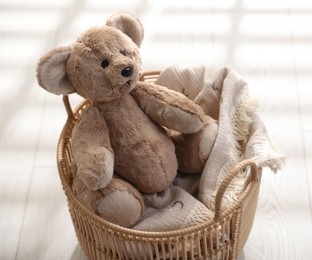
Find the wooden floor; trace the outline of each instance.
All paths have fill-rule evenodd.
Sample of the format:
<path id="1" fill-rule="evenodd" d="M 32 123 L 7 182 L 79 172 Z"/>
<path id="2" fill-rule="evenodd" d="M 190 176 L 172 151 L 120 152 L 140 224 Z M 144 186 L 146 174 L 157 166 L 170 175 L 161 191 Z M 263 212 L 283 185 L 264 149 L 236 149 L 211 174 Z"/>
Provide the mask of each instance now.
<path id="1" fill-rule="evenodd" d="M 268 171 L 264 172 L 257 212 L 253 228 L 241 258 L 249 260 L 277 260 L 312 259 L 312 77 L 312 2 L 303 0 L 289 1 L 256 0 L 202 1 L 197 0 L 189 1 L 178 0 L 170 1 L 99 1 L 68 0 L 60 1 L 44 1 L 0 0 L 0 211 L 0 259 L 6 260 L 17 259 L 37 260 L 48 259 L 85 259 L 74 233 L 56 167 L 55 152 L 59 134 L 66 118 L 60 97 L 47 94 L 37 86 L 35 78 L 35 65 L 39 57 L 53 47 L 70 43 L 82 31 L 90 26 L 103 24 L 108 15 L 117 10 L 127 10 L 135 13 L 141 18 L 146 30 L 144 43 L 141 51 L 145 70 L 160 69 L 176 61 L 187 61 L 203 63 L 214 67 L 231 66 L 244 76 L 250 86 L 250 93 L 259 100 L 261 105 L 260 111 L 272 138 L 283 150 L 287 158 L 284 168 L 276 175 Z M 79 99 L 74 97 L 75 104 Z"/>

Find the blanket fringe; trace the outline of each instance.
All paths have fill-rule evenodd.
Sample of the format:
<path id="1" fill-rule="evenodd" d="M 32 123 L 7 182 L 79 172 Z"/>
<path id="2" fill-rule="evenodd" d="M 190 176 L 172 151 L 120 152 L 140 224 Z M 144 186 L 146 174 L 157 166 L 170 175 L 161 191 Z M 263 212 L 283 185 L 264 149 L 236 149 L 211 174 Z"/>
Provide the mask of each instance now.
<path id="1" fill-rule="evenodd" d="M 259 106 L 257 101 L 251 98 L 250 99 L 246 85 L 242 94 L 237 101 L 235 108 L 232 112 L 231 119 L 231 124 L 233 131 L 233 135 L 235 144 L 231 152 L 230 157 L 231 158 L 222 168 L 219 175 L 218 182 L 218 187 L 225 177 L 231 168 L 244 159 L 245 155 L 244 152 L 250 131 L 249 128 L 253 120 L 255 114 Z M 231 205 L 237 199 L 237 195 L 241 192 L 244 186 L 244 183 L 247 177 L 247 171 L 243 171 L 236 176 L 230 184 L 227 189 L 222 202 L 222 207 L 227 207 Z M 216 191 L 213 195 L 215 200 Z"/>

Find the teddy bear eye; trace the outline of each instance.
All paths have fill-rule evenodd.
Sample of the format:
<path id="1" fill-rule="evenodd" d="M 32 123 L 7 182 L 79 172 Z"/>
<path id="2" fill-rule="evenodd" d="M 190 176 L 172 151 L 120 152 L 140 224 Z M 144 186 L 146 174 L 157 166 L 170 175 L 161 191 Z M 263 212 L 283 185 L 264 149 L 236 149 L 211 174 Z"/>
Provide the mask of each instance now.
<path id="1" fill-rule="evenodd" d="M 125 52 L 126 51 L 120 51 L 120 52 L 123 56 L 127 56 Z"/>
<path id="2" fill-rule="evenodd" d="M 104 69 L 105 68 L 109 65 L 109 61 L 106 59 L 102 61 L 101 65 Z"/>

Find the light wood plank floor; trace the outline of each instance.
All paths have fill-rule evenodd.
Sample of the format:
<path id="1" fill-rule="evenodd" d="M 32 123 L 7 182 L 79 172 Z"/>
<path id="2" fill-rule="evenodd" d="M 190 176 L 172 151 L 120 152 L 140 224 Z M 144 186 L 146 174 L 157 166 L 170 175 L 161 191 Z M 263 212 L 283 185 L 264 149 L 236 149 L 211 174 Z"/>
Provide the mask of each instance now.
<path id="1" fill-rule="evenodd" d="M 251 94 L 260 100 L 262 116 L 272 137 L 283 150 L 287 158 L 283 168 L 277 175 L 265 170 L 263 177 L 258 208 L 253 228 L 240 259 L 260 260 L 275 259 L 279 260 L 312 259 L 311 241 L 312 237 L 312 78 L 312 3 L 304 0 L 289 1 L 253 0 L 202 1 L 196 0 L 151 1 L 145 0 L 126 1 L 116 0 L 112 1 L 82 0 L 44 1 L 0 0 L 0 220 L 0 259 L 8 260 L 15 259 L 85 259 L 76 239 L 57 172 L 55 154 L 58 137 L 66 117 L 60 97 L 49 95 L 38 87 L 35 78 L 35 65 L 39 57 L 53 47 L 70 43 L 82 31 L 90 26 L 103 24 L 106 18 L 113 12 L 121 9 L 134 12 L 142 19 L 146 32 L 141 52 L 145 70 L 161 69 L 176 61 L 198 62 L 217 67 L 232 66 L 249 82 Z M 80 100 L 75 96 L 74 103 Z"/>

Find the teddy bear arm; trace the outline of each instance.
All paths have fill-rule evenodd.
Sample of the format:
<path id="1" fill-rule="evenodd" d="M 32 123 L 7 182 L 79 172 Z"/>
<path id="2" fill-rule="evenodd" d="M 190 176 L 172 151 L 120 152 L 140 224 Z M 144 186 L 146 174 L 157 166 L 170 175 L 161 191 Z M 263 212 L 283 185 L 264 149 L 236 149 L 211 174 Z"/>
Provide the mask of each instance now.
<path id="1" fill-rule="evenodd" d="M 158 124 L 185 134 L 198 132 L 206 124 L 214 121 L 213 119 L 205 115 L 202 109 L 196 104 L 180 93 L 159 85 L 148 83 L 139 82 L 131 93 L 143 111 L 153 119 Z"/>
<path id="2" fill-rule="evenodd" d="M 114 156 L 109 137 L 109 132 L 105 120 L 96 107 L 88 107 L 82 114 L 73 131 L 72 141 L 73 155 L 74 162 L 76 163 L 77 169 L 77 174 L 88 188 L 92 190 L 97 190 L 106 187 L 111 180 L 112 180 L 114 164 Z"/>

